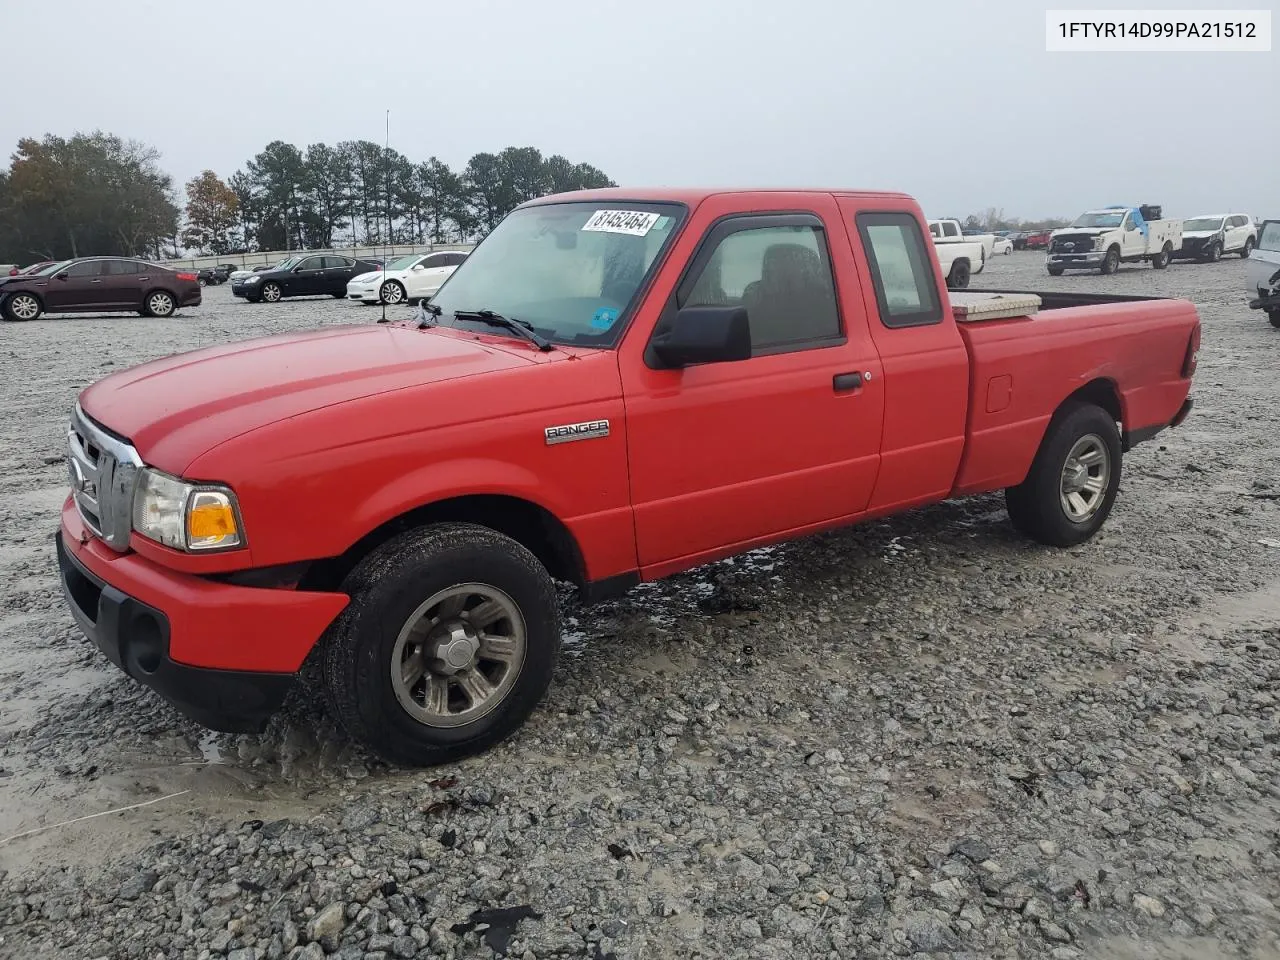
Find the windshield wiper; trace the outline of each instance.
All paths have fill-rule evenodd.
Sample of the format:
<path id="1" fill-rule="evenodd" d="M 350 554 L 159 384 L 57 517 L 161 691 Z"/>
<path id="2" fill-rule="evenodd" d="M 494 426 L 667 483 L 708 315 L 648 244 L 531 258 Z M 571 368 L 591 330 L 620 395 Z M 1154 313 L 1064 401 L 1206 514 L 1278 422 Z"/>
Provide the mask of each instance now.
<path id="1" fill-rule="evenodd" d="M 551 342 L 539 335 L 527 321 L 508 318 L 488 309 L 484 309 L 476 311 L 454 311 L 453 315 L 459 319 L 468 320 L 478 320 L 494 326 L 501 327 L 513 332 L 535 344 L 542 351 L 549 351 L 553 349 Z"/>

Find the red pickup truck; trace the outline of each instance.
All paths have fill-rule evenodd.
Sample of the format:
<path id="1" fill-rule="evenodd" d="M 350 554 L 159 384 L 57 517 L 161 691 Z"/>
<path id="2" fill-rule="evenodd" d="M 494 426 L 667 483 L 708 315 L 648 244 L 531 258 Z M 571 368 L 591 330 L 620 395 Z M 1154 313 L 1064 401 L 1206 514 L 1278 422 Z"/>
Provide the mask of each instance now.
<path id="1" fill-rule="evenodd" d="M 112 375 L 81 392 L 68 433 L 72 490 L 63 507 L 57 549 L 66 599 L 81 628 L 114 663 L 204 725 L 226 731 L 260 731 L 310 656 L 317 657 L 330 704 L 350 733 L 393 762 L 425 765 L 477 752 L 507 736 L 527 718 L 549 686 L 561 638 L 554 580 L 577 583 L 588 600 L 756 547 L 959 496 L 1003 489 L 1014 526 L 1046 545 L 1079 545 L 1101 526 L 1115 503 L 1123 451 L 1187 417 L 1201 331 L 1195 307 L 1185 300 L 1045 293 L 1033 314 L 958 323 L 918 204 L 896 193 L 610 189 L 541 198 L 515 209 L 473 252 L 416 319 L 280 335 L 172 356 Z"/>

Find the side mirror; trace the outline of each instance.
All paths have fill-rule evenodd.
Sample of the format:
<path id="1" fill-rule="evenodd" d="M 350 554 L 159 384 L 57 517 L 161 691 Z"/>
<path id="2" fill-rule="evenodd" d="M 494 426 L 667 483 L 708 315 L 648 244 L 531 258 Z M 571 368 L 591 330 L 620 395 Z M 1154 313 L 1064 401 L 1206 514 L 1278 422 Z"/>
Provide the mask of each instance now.
<path id="1" fill-rule="evenodd" d="M 657 333 L 651 342 L 652 351 L 664 368 L 678 368 L 693 364 L 738 361 L 749 359 L 752 354 L 751 336 L 746 308 L 738 306 L 702 306 L 681 308 L 669 326 Z"/>
<path id="2" fill-rule="evenodd" d="M 421 263 L 416 263 L 412 268 L 413 271 L 420 271 L 425 269 L 425 265 Z"/>
<path id="3" fill-rule="evenodd" d="M 65 281 L 68 279 L 68 274 L 65 272 L 61 272 L 55 275 L 55 279 Z"/>

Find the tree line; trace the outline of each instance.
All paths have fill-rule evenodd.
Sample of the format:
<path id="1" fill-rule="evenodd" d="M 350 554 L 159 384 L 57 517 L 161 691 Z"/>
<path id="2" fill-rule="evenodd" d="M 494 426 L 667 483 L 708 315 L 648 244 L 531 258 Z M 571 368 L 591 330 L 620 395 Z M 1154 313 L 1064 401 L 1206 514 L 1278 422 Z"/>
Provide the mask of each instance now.
<path id="1" fill-rule="evenodd" d="M 7 171 L 0 170 L 0 262 L 17 262 L 94 255 L 128 255 L 164 259 L 191 252 L 225 254 L 252 251 L 419 242 L 463 242 L 480 238 L 519 203 L 550 193 L 615 185 L 600 169 L 530 147 L 509 147 L 497 153 L 476 153 L 460 171 L 433 157 L 419 163 L 369 140 L 311 144 L 305 148 L 274 140 L 225 181 L 209 169 L 187 182 L 182 205 L 170 176 L 161 168 L 159 152 L 145 144 L 97 131 L 65 138 L 51 134 L 20 140 Z"/>

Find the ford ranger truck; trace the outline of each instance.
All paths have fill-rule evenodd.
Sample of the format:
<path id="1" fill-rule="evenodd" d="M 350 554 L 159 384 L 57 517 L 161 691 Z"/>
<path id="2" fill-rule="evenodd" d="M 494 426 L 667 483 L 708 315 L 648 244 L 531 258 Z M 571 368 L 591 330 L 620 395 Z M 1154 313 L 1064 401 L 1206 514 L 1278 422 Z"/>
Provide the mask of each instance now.
<path id="1" fill-rule="evenodd" d="M 897 193 L 609 189 L 545 197 L 517 207 L 474 250 L 415 319 L 295 332 L 197 350 L 117 372 L 81 391 L 68 426 L 70 484 L 55 542 L 69 612 L 108 659 L 207 728 L 260 731 L 309 660 L 346 731 L 392 762 L 424 766 L 478 752 L 513 733 L 548 690 L 562 637 L 555 582 L 575 583 L 589 600 L 759 547 L 961 496 L 1003 491 L 1012 525 L 1043 545 L 1079 546 L 1098 531 L 1115 505 L 1125 450 L 1186 418 L 1201 334 L 1196 310 L 1188 300 L 1043 293 L 1033 314 L 959 321 L 917 202 Z"/>
<path id="2" fill-rule="evenodd" d="M 1112 207 L 1088 211 L 1077 218 L 1071 226 L 1053 231 L 1049 241 L 1046 264 L 1049 275 L 1060 276 L 1065 270 L 1096 269 L 1103 274 L 1114 274 L 1122 262 L 1149 261 L 1154 269 L 1166 269 L 1182 247 L 1183 221 L 1163 218 L 1160 206 L 1145 205 L 1138 207 Z"/>

